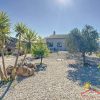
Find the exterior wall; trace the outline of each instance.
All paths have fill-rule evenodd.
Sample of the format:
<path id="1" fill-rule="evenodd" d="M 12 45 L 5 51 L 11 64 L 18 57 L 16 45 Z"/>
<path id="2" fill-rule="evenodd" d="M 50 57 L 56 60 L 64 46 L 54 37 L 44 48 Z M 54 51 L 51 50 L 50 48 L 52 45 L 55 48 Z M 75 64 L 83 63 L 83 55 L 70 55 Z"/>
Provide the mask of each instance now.
<path id="1" fill-rule="evenodd" d="M 52 51 L 65 51 L 66 49 L 66 39 L 62 38 L 56 39 L 58 38 L 47 38 L 46 41 L 47 45 L 49 43 L 47 42 L 52 43 L 53 43 L 53 47 L 49 47 L 48 45 L 48 48 Z M 58 47 L 57 44 L 59 42 L 63 45 L 60 47 Z"/>

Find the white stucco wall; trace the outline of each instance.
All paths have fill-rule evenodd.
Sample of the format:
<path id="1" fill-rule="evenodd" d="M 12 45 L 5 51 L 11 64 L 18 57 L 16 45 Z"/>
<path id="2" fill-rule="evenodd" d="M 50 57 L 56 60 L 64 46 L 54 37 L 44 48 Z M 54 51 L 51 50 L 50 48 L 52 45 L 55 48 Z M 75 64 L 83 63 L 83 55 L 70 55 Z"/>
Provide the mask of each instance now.
<path id="1" fill-rule="evenodd" d="M 49 38 L 45 40 L 47 41 L 45 42 L 52 42 L 53 43 L 53 47 L 49 47 L 49 49 L 54 50 L 54 49 L 62 51 L 66 50 L 66 41 L 65 40 L 67 39 L 63 39 L 61 38 L 57 39 L 53 38 L 55 39 L 51 38 Z M 62 47 L 57 47 L 57 43 L 60 42 L 62 43 Z"/>

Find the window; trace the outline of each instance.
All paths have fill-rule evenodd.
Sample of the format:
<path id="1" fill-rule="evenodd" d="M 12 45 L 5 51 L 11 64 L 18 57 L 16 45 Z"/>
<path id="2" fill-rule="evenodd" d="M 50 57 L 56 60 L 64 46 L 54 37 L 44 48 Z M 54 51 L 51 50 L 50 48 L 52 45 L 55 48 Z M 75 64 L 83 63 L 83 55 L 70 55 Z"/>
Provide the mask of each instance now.
<path id="1" fill-rule="evenodd" d="M 48 47 L 53 47 L 53 42 L 47 42 Z"/>
<path id="2" fill-rule="evenodd" d="M 62 47 L 62 43 L 60 42 L 58 42 L 57 45 L 57 47 Z"/>

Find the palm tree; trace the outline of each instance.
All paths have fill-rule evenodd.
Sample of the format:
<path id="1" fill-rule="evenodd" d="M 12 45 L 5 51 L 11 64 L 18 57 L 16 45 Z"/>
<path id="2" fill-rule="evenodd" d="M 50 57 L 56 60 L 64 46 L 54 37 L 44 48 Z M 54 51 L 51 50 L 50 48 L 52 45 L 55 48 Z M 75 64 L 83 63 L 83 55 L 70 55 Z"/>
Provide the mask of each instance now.
<path id="1" fill-rule="evenodd" d="M 26 30 L 26 25 L 23 24 L 23 23 L 19 23 L 15 25 L 15 31 L 17 32 L 16 37 L 18 37 L 18 52 L 15 63 L 14 68 L 16 68 L 17 64 L 20 51 L 21 43 L 22 35 L 25 34 Z"/>
<path id="2" fill-rule="evenodd" d="M 1 47 L 2 61 L 3 69 L 5 78 L 7 78 L 7 73 L 6 72 L 5 65 L 4 52 L 5 46 L 5 42 L 10 33 L 10 26 L 9 19 L 5 12 L 0 12 L 0 39 Z"/>
<path id="3" fill-rule="evenodd" d="M 22 36 L 25 43 L 24 42 L 25 47 L 24 45 L 25 50 L 25 54 L 23 59 L 22 62 L 22 66 L 24 62 L 27 55 L 27 53 L 31 53 L 32 45 L 36 40 L 37 38 L 37 33 L 36 32 L 31 30 L 32 29 L 27 29 L 26 33 L 23 35 Z"/>

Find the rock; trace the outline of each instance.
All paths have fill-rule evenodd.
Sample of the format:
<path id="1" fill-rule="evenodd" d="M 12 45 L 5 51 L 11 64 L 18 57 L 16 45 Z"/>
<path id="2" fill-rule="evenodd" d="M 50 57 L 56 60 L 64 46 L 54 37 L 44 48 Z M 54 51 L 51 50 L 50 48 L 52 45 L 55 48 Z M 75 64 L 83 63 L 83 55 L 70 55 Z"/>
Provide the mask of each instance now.
<path id="1" fill-rule="evenodd" d="M 7 74 L 7 75 L 11 75 L 13 68 L 13 67 L 14 66 L 10 65 L 6 68 Z"/>
<path id="2" fill-rule="evenodd" d="M 27 63 L 27 67 L 29 68 L 33 68 L 36 69 L 36 66 L 35 65 L 31 63 Z"/>
<path id="3" fill-rule="evenodd" d="M 21 63 L 18 63 L 17 66 L 20 67 L 21 65 Z"/>
<path id="4" fill-rule="evenodd" d="M 19 67 L 23 66 L 27 66 L 27 62 L 24 62 L 22 65 L 22 62 L 20 62 L 16 65 Z"/>
<path id="5" fill-rule="evenodd" d="M 30 68 L 23 66 L 25 67 L 20 67 L 19 65 L 16 69 L 16 70 L 15 74 L 19 76 L 30 76 L 34 75 L 34 70 Z M 12 75 L 13 68 L 14 67 L 10 65 L 6 68 L 7 74 L 8 75 Z M 32 68 L 32 65 L 31 66 Z"/>
<path id="6" fill-rule="evenodd" d="M 30 68 L 24 67 L 17 67 L 16 72 L 17 75 L 20 76 L 26 76 L 26 77 L 34 75 L 34 70 Z"/>
<path id="7" fill-rule="evenodd" d="M 22 65 L 27 66 L 27 62 L 23 62 L 25 63 Z"/>

